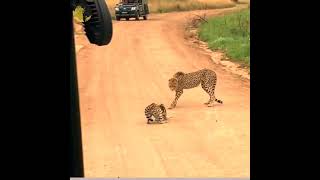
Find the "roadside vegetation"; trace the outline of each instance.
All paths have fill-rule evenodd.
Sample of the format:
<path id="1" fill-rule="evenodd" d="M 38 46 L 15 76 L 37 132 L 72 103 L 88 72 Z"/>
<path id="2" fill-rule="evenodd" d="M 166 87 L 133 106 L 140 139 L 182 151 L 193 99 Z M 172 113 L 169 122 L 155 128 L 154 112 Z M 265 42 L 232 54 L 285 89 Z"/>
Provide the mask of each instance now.
<path id="1" fill-rule="evenodd" d="M 199 27 L 198 33 L 198 37 L 203 41 L 207 42 L 210 49 L 215 50 L 219 50 L 223 51 L 230 60 L 235 61 L 245 66 L 250 67 L 250 9 L 246 9 L 227 15 L 213 18 L 209 18 L 206 23 L 202 23 Z"/>

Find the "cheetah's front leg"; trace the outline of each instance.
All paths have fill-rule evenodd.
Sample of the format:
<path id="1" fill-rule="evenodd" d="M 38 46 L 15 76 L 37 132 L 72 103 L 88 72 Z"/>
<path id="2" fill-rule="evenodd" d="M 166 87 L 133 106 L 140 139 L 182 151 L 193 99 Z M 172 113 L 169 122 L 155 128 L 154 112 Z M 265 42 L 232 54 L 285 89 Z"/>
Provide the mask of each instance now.
<path id="1" fill-rule="evenodd" d="M 179 91 L 176 91 L 176 95 L 174 100 L 171 105 L 168 109 L 172 109 L 175 108 L 178 100 L 183 93 L 183 90 Z"/>

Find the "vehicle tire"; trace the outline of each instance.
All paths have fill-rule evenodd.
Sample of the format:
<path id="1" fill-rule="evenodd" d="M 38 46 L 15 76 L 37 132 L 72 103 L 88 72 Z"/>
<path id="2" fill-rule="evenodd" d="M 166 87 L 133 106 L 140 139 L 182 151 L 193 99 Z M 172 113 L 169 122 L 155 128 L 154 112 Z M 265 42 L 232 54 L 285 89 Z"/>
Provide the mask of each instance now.
<path id="1" fill-rule="evenodd" d="M 120 21 L 120 17 L 116 16 L 116 20 L 119 21 Z"/>
<path id="2" fill-rule="evenodd" d="M 113 32 L 111 15 L 108 9 L 108 7 L 105 1 L 106 0 L 95 0 L 93 1 L 87 2 L 87 10 L 85 11 L 91 12 L 95 12 L 97 13 L 92 13 L 91 17 L 88 21 L 84 22 L 84 30 L 88 39 L 90 43 L 100 46 L 109 44 L 112 38 Z"/>
<path id="3" fill-rule="evenodd" d="M 126 17 L 127 22 L 129 19 L 129 17 Z"/>
<path id="4" fill-rule="evenodd" d="M 144 15 L 143 18 L 145 20 L 147 20 L 147 15 Z"/>

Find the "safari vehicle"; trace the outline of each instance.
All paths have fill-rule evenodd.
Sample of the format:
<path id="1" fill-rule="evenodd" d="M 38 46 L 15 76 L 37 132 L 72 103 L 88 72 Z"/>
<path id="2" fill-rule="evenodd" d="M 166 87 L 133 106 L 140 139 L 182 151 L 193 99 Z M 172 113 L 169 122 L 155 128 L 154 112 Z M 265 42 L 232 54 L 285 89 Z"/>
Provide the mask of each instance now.
<path id="1" fill-rule="evenodd" d="M 131 19 L 129 18 L 134 18 L 137 20 L 139 20 L 142 16 L 144 20 L 147 20 L 147 16 L 149 13 L 148 3 L 147 0 L 120 0 L 120 3 L 116 5 L 115 9 L 115 13 L 116 19 L 118 22 L 121 18 L 125 18 L 127 20 Z"/>

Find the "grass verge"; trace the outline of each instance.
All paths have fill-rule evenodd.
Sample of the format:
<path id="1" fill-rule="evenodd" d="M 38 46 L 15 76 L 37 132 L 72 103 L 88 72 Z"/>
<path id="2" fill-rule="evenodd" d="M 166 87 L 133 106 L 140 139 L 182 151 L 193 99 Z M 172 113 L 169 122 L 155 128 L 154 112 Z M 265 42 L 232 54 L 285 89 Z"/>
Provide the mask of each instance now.
<path id="1" fill-rule="evenodd" d="M 208 19 L 208 23 L 202 23 L 199 28 L 198 35 L 201 40 L 207 42 L 210 49 L 215 50 L 221 50 L 225 52 L 228 58 L 239 63 L 248 67 L 250 66 L 250 9 L 247 9 L 224 16 Z"/>

